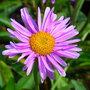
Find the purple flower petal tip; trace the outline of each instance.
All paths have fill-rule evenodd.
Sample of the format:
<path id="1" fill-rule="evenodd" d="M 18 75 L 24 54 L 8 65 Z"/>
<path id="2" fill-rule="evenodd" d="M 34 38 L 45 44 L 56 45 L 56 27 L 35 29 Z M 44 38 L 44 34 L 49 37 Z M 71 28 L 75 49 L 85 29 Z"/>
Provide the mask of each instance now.
<path id="1" fill-rule="evenodd" d="M 55 2 L 55 0 L 51 0 L 51 3 L 54 4 Z M 46 1 L 46 0 L 42 0 L 44 4 Z"/>

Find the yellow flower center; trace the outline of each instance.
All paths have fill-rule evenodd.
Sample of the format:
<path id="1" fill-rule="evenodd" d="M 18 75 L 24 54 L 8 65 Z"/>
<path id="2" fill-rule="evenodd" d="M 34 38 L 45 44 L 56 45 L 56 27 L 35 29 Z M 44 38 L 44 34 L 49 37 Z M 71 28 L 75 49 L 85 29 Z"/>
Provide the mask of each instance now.
<path id="1" fill-rule="evenodd" d="M 34 52 L 35 50 L 35 53 L 39 53 L 37 54 L 42 55 L 50 54 L 52 51 L 55 44 L 55 39 L 54 39 L 52 35 L 51 37 L 51 34 L 41 31 L 35 34 L 31 34 L 33 35 L 31 36 L 29 41 L 31 46 L 31 48 Z"/>

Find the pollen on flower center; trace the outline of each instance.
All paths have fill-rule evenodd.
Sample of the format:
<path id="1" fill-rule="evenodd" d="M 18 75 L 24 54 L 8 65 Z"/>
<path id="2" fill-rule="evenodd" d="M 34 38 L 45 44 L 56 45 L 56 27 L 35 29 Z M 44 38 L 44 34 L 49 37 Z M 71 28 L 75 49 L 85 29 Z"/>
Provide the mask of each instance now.
<path id="1" fill-rule="evenodd" d="M 54 39 L 52 35 L 51 37 L 51 34 L 41 31 L 35 34 L 31 34 L 33 35 L 31 36 L 29 41 L 31 46 L 31 48 L 34 52 L 35 50 L 35 53 L 39 53 L 37 54 L 42 55 L 50 54 L 52 51 L 55 43 L 55 39 Z"/>

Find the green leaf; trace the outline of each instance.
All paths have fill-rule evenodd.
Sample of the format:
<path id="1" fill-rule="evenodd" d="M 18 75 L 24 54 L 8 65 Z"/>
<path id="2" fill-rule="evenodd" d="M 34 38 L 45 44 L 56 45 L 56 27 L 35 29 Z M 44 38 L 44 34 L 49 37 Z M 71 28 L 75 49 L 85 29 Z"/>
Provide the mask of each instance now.
<path id="1" fill-rule="evenodd" d="M 0 23 L 5 24 L 7 27 L 12 28 L 10 19 L 9 18 L 0 16 Z"/>
<path id="2" fill-rule="evenodd" d="M 16 38 L 12 38 L 8 35 L 11 34 L 7 31 L 1 31 L 0 34 L 0 43 L 2 44 L 6 44 L 8 42 L 9 43 L 11 41 L 19 42 L 20 41 Z"/>
<path id="3" fill-rule="evenodd" d="M 13 75 L 9 67 L 2 61 L 0 61 L 0 75 L 2 78 L 5 84 L 8 83 L 9 80 L 12 76 L 13 78 Z"/>
<path id="4" fill-rule="evenodd" d="M 0 12 L 0 16 L 4 17 L 8 17 L 9 19 L 9 15 L 15 11 L 17 9 L 22 6 L 22 3 L 18 3 L 20 4 L 14 4 L 8 7 L 1 11 Z"/>
<path id="5" fill-rule="evenodd" d="M 85 23 L 85 21 L 81 22 L 80 24 L 80 22 L 76 24 L 77 28 L 77 31 L 80 31 Z"/>
<path id="6" fill-rule="evenodd" d="M 85 63 L 81 63 L 80 66 L 90 66 L 90 62 L 83 62 Z"/>
<path id="7" fill-rule="evenodd" d="M 89 23 L 80 35 L 82 41 L 84 41 L 90 32 L 90 25 Z"/>
<path id="8" fill-rule="evenodd" d="M 0 87 L 3 87 L 5 84 L 0 74 Z"/>
<path id="9" fill-rule="evenodd" d="M 80 22 L 84 22 L 88 19 L 87 18 L 84 13 L 80 11 L 77 19 L 80 24 Z"/>
<path id="10" fill-rule="evenodd" d="M 57 20 L 62 16 L 66 17 L 66 13 L 63 11 L 59 13 L 57 13 Z"/>
<path id="11" fill-rule="evenodd" d="M 10 78 L 6 86 L 5 90 L 16 90 L 15 87 L 15 83 L 14 78 Z"/>
<path id="12" fill-rule="evenodd" d="M 32 72 L 29 76 L 22 77 L 18 82 L 16 86 L 18 88 L 16 90 L 28 89 L 32 90 L 34 87 L 34 80 Z"/>
<path id="13" fill-rule="evenodd" d="M 55 90 L 56 87 L 58 86 L 59 83 L 60 83 L 61 79 L 63 78 L 61 75 L 58 76 L 58 74 L 56 74 L 57 72 L 55 72 L 55 76 L 58 76 L 57 80 L 55 81 L 54 85 L 53 84 L 51 90 Z M 70 63 L 68 64 L 68 66 L 64 68 L 65 71 L 67 71 L 70 65 Z M 55 70 L 55 71 L 57 71 Z"/>
<path id="14" fill-rule="evenodd" d="M 82 48 L 82 50 L 80 54 L 80 56 L 77 60 L 77 61 L 86 62 L 90 62 L 90 42 L 88 41 L 82 41 L 78 43 L 80 48 Z"/>
<path id="15" fill-rule="evenodd" d="M 66 87 L 68 84 L 68 79 L 64 77 L 62 77 L 60 81 L 58 83 L 57 88 L 60 89 L 63 87 Z"/>
<path id="16" fill-rule="evenodd" d="M 82 83 L 80 82 L 74 81 L 76 80 L 71 80 L 71 81 L 75 88 L 75 90 L 86 90 L 86 89 Z"/>
<path id="17" fill-rule="evenodd" d="M 24 66 L 22 63 L 16 63 L 16 64 L 12 64 L 12 63 L 10 64 L 12 66 L 12 68 L 14 71 L 17 72 L 19 75 L 24 76 L 26 75 L 26 72 L 25 71 L 22 71 L 22 69 Z M 16 59 L 15 59 L 16 60 Z M 16 62 L 16 61 L 15 62 Z"/>
<path id="18" fill-rule="evenodd" d="M 3 31 L 1 32 L 0 33 L 0 37 L 5 36 L 3 37 L 8 36 L 9 36 L 10 33 L 7 31 Z"/>
<path id="19" fill-rule="evenodd" d="M 0 60 L 5 61 L 5 59 L 3 55 L 2 56 L 2 51 L 5 49 L 2 45 L 0 48 Z"/>
<path id="20" fill-rule="evenodd" d="M 6 1 L 1 3 L 0 4 L 0 10 L 7 8 L 7 7 L 12 5 L 15 4 L 22 3 L 19 1 Z"/>
<path id="21" fill-rule="evenodd" d="M 78 0 L 77 3 L 76 11 L 77 9 L 75 17 L 75 23 L 77 21 L 79 14 L 84 2 L 84 0 Z"/>

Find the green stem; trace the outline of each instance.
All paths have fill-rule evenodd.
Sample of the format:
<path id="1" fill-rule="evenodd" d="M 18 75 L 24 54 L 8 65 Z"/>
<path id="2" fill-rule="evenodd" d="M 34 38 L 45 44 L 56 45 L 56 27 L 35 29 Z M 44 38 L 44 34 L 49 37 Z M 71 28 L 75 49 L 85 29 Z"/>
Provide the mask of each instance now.
<path id="1" fill-rule="evenodd" d="M 71 26 L 73 24 L 75 20 L 75 16 L 77 11 L 77 2 L 75 2 L 74 11 L 72 17 Z"/>
<path id="2" fill-rule="evenodd" d="M 35 86 L 35 90 L 39 90 L 39 86 L 38 79 L 38 72 L 37 65 L 37 61 L 36 63 L 37 59 L 34 64 L 33 70 L 34 78 Z"/>
<path id="3" fill-rule="evenodd" d="M 67 2 L 67 7 L 69 14 L 70 18 L 72 15 L 71 13 L 70 2 Z"/>
<path id="4" fill-rule="evenodd" d="M 37 8 L 36 5 L 35 0 L 32 0 L 33 7 L 36 9 Z"/>
<path id="5" fill-rule="evenodd" d="M 62 78 L 62 76 L 60 76 L 52 87 L 51 90 L 55 90 L 56 87 L 58 83 Z M 67 67 L 65 67 L 64 71 L 65 69 L 65 73 L 67 71 L 70 65 L 69 63 Z"/>

